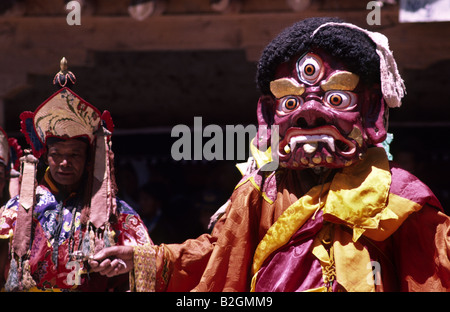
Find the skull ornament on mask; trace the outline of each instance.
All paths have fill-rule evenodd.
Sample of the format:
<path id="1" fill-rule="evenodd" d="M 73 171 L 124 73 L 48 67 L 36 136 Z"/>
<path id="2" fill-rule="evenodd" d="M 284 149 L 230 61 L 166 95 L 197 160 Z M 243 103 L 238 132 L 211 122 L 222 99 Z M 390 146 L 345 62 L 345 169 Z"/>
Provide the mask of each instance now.
<path id="1" fill-rule="evenodd" d="M 272 94 L 261 97 L 258 104 L 258 120 L 260 125 L 273 125 L 278 126 L 280 138 L 278 150 L 271 153 L 278 153 L 280 166 L 292 169 L 299 169 L 319 167 L 338 168 L 348 166 L 362 159 L 368 147 L 379 144 L 386 138 L 385 119 L 385 107 L 379 83 L 368 85 L 361 81 L 358 75 L 351 72 L 345 64 L 335 57 L 320 49 L 313 48 L 306 52 L 293 57 L 287 62 L 280 64 L 276 69 L 274 78 L 270 83 L 270 90 Z"/>

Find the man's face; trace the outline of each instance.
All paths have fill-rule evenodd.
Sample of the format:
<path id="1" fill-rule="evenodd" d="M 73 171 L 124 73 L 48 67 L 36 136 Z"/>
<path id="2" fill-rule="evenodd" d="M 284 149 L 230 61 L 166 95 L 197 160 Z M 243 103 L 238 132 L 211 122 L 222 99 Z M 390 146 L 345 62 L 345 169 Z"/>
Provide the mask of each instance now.
<path id="1" fill-rule="evenodd" d="M 63 186 L 72 187 L 70 186 L 75 186 L 79 183 L 84 172 L 87 156 L 87 143 L 73 139 L 62 141 L 49 145 L 47 158 L 50 172 L 54 181 Z"/>
<path id="2" fill-rule="evenodd" d="M 379 97 L 374 97 L 372 93 L 380 94 L 364 86 L 357 75 L 347 70 L 345 65 L 321 50 L 312 50 L 307 53 L 293 58 L 290 62 L 284 63 L 278 67 L 275 78 L 270 85 L 272 93 L 275 99 L 268 114 L 272 117 L 273 124 L 279 127 L 280 139 L 278 153 L 280 166 L 296 169 L 318 167 L 338 168 L 347 166 L 362 158 L 369 144 L 375 144 L 383 138 L 383 132 L 377 136 L 371 135 L 380 129 L 373 130 L 373 119 L 368 130 L 369 122 L 365 120 L 374 110 L 377 119 L 380 111 L 369 107 L 378 107 L 382 104 Z"/>

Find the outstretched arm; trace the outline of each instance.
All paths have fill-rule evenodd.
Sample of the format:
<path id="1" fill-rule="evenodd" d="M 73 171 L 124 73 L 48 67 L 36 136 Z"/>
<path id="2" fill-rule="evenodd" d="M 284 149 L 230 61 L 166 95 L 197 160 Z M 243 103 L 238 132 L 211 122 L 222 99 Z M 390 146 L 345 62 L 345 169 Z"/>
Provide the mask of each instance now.
<path id="1" fill-rule="evenodd" d="M 133 261 L 134 247 L 130 246 L 115 246 L 103 249 L 90 258 L 88 262 L 93 272 L 97 272 L 103 275 L 110 277 L 130 272 L 133 268 L 134 264 Z"/>

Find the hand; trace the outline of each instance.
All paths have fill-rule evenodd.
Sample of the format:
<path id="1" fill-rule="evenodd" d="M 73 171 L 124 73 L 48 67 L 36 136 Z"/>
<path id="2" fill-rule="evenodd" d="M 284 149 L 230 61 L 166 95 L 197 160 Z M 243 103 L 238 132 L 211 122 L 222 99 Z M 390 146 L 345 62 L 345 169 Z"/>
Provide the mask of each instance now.
<path id="1" fill-rule="evenodd" d="M 134 264 L 133 260 L 134 252 L 134 248 L 131 246 L 115 246 L 103 249 L 91 257 L 88 262 L 93 272 L 97 272 L 108 277 L 111 277 L 122 274 L 127 273 L 133 269 Z"/>

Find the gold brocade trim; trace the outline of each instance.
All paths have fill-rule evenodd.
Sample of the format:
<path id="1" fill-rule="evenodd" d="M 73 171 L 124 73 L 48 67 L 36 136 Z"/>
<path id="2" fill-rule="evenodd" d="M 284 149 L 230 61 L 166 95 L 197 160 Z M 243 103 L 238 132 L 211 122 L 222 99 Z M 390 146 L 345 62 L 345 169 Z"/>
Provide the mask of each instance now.
<path id="1" fill-rule="evenodd" d="M 144 245 L 142 246 L 134 246 L 134 278 L 131 279 L 133 285 L 130 285 L 130 289 L 139 292 L 155 292 L 156 274 L 156 255 L 155 246 L 151 245 Z"/>

